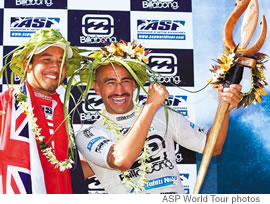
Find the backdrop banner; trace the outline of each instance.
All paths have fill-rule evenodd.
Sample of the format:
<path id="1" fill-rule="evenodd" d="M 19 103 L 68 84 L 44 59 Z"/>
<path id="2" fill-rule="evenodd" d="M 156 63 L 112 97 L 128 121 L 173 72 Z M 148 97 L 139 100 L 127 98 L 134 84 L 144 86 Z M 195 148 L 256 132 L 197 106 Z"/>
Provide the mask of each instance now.
<path id="1" fill-rule="evenodd" d="M 95 50 L 107 43 L 116 42 L 122 39 L 126 41 L 136 40 L 152 51 L 149 55 L 148 65 L 155 71 L 160 74 L 160 81 L 167 86 L 170 94 L 165 104 L 180 112 L 191 121 L 204 128 L 208 129 L 212 123 L 217 108 L 218 96 L 217 92 L 210 86 L 198 93 L 190 93 L 179 88 L 184 88 L 190 91 L 198 90 L 205 86 L 211 77 L 210 71 L 219 53 L 223 53 L 222 33 L 225 22 L 234 7 L 235 0 L 220 0 L 216 1 L 206 0 L 98 0 L 0 0 L 0 62 L 3 66 L 3 56 L 19 45 L 27 41 L 31 34 L 43 28 L 56 28 L 70 41 L 73 46 Z M 226 141 L 222 155 L 212 159 L 201 193 L 213 194 L 218 193 L 246 193 L 270 193 L 268 185 L 270 178 L 270 139 L 269 134 L 270 114 L 269 95 L 262 98 L 262 103 L 232 111 L 227 141 Z M 192 194 L 199 165 L 202 156 L 175 144 L 175 152 L 180 176 L 187 194 Z M 76 131 L 93 123 L 100 117 L 94 109 L 101 110 L 102 100 L 90 89 L 87 98 L 92 103 L 92 107 L 85 102 L 81 103 L 74 117 L 73 125 Z M 95 176 L 88 179 L 89 194 L 104 194 L 105 192 Z M 259 1 L 260 11 L 259 20 L 264 14 L 269 22 L 270 0 Z M 242 83 L 244 92 L 249 90 L 251 81 L 249 72 L 245 73 Z M 0 81 L 0 91 L 4 91 L 7 87 L 7 80 L 3 76 Z M 261 52 L 269 55 L 269 40 L 266 40 Z M 240 35 L 240 26 L 237 27 L 234 33 L 235 42 L 239 43 Z M 77 99 L 80 93 L 76 88 L 71 91 Z M 146 101 L 146 95 L 140 92 L 140 101 Z M 20 82 L 20 78 L 15 75 L 14 80 L 16 85 Z M 265 71 L 266 81 L 270 79 L 269 71 Z M 258 26 L 255 37 L 259 34 L 260 26 Z M 63 93 L 63 89 L 59 88 L 58 92 Z M 163 168 L 161 163 L 156 168 Z M 264 65 L 268 68 L 269 62 Z M 268 86 L 265 91 L 270 91 Z M 71 102 L 70 107 L 75 106 Z"/>

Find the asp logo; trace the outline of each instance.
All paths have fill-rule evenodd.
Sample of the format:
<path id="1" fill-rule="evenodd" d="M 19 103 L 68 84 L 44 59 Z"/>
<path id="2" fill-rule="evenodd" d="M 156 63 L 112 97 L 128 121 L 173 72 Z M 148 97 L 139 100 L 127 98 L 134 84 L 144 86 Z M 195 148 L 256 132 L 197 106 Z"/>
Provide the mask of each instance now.
<path id="1" fill-rule="evenodd" d="M 60 18 L 54 17 L 11 17 L 11 28 L 49 28 L 56 24 L 59 24 L 60 20 Z"/>
<path id="2" fill-rule="evenodd" d="M 186 103 L 188 98 L 187 96 L 181 95 L 169 95 L 167 99 L 165 100 L 165 104 L 169 107 L 173 108 L 175 110 L 185 116 L 188 116 L 187 103 Z M 144 105 L 147 99 L 147 96 L 145 95 L 140 95 L 139 98 L 140 103 Z"/>
<path id="3" fill-rule="evenodd" d="M 176 31 L 180 28 L 184 26 L 185 26 L 185 21 L 181 20 L 137 20 L 137 27 L 139 31 L 146 31 L 150 30 L 161 31 Z"/>
<path id="4" fill-rule="evenodd" d="M 184 20 L 152 20 L 138 19 L 137 22 L 137 37 L 138 39 L 151 40 L 186 40 L 186 34 L 184 30 L 185 22 Z"/>
<path id="5" fill-rule="evenodd" d="M 31 34 L 42 28 L 49 28 L 54 27 L 60 23 L 60 18 L 54 17 L 11 17 L 10 22 L 10 37 L 30 37 Z"/>
<path id="6" fill-rule="evenodd" d="M 82 21 L 82 32 L 83 36 L 80 37 L 80 39 L 81 43 L 85 43 L 90 44 L 107 42 L 111 43 L 112 42 L 116 42 L 116 38 L 114 36 L 113 38 L 114 32 L 114 20 L 112 16 L 108 15 L 87 14 L 83 16 Z"/>
<path id="7" fill-rule="evenodd" d="M 168 95 L 170 96 L 166 99 L 165 104 L 170 107 L 172 108 L 183 115 L 184 116 L 188 116 L 187 103 L 186 105 L 187 100 L 187 96 L 179 95 Z"/>

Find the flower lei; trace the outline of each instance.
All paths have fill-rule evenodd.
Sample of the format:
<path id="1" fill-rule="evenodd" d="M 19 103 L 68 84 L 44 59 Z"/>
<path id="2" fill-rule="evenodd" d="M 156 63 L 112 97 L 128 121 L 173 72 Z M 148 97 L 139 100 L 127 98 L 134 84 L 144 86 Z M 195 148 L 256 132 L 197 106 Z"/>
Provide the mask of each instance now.
<path id="1" fill-rule="evenodd" d="M 27 97 L 25 94 L 23 94 L 18 86 L 16 86 L 14 90 L 17 95 L 18 108 L 19 107 L 21 107 L 26 115 L 27 115 L 32 128 L 32 131 L 35 136 L 35 139 L 39 141 L 40 142 L 39 146 L 43 154 L 47 158 L 49 162 L 57 168 L 59 167 L 60 171 L 64 171 L 68 169 L 72 168 L 73 161 L 70 154 L 70 148 L 74 149 L 75 145 L 73 137 L 69 137 L 69 143 L 71 147 L 69 147 L 69 150 L 68 159 L 67 159 L 63 161 L 58 161 L 55 155 L 52 151 L 52 148 L 48 146 L 49 145 L 44 142 L 44 136 L 41 136 L 41 128 L 38 127 L 37 122 L 36 124 L 37 119 L 34 115 L 33 111 L 33 107 L 29 107 L 29 106 L 26 101 Z M 69 134 L 73 134 L 72 128 L 70 128 L 70 130 Z"/>
<path id="2" fill-rule="evenodd" d="M 139 173 L 140 177 L 137 184 L 134 183 L 128 176 L 129 172 L 128 170 L 124 171 L 122 171 L 123 175 L 123 178 L 122 183 L 123 183 L 133 191 L 133 189 L 136 194 L 145 190 L 144 186 L 148 181 L 146 177 L 147 173 L 151 168 L 151 163 L 148 162 L 149 156 L 150 155 L 149 151 L 149 147 L 148 147 L 146 142 L 145 141 L 142 153 L 138 156 L 139 160 L 138 162 L 141 164 L 139 168 Z M 105 112 L 105 108 L 103 108 L 100 113 L 104 126 L 109 130 L 111 130 L 115 132 L 117 142 L 119 139 L 120 141 L 121 135 L 120 130 L 121 132 L 122 127 L 117 126 L 114 122 L 107 117 L 106 116 Z M 140 105 L 137 103 L 135 103 L 135 107 L 136 107 L 135 112 L 136 118 L 140 110 Z"/>
<path id="3" fill-rule="evenodd" d="M 246 107 L 251 104 L 251 103 L 256 104 L 256 102 L 261 103 L 261 95 L 264 96 L 266 95 L 266 92 L 264 91 L 263 90 L 266 85 L 268 85 L 266 81 L 264 80 L 266 79 L 264 74 L 265 66 L 264 66 L 266 55 L 261 53 L 256 53 L 258 54 L 254 55 L 254 59 L 256 60 L 256 64 L 255 68 L 250 69 L 252 81 L 252 85 L 250 89 L 247 93 L 241 93 L 242 97 L 238 106 L 239 107 L 243 106 Z M 218 65 L 214 65 L 210 71 L 211 73 L 212 71 L 212 79 L 209 80 L 213 85 L 214 88 L 217 88 L 219 84 L 224 84 L 226 75 L 230 68 L 232 67 L 238 62 L 240 55 L 236 53 L 236 49 L 232 50 L 225 50 L 224 54 L 220 54 L 217 59 Z"/>
<path id="4" fill-rule="evenodd" d="M 147 56 L 150 52 L 150 50 L 146 50 L 143 46 L 136 41 L 128 42 L 121 40 L 121 41 L 107 45 L 92 53 L 87 58 L 93 62 L 88 65 L 84 66 L 84 67 L 80 73 L 81 80 L 87 83 L 89 80 L 94 81 L 95 79 L 95 72 L 100 66 L 114 63 L 119 64 L 126 68 L 129 72 L 136 82 L 139 89 L 140 87 L 146 92 L 143 86 L 149 78 L 148 74 L 147 74 L 146 70 L 152 70 L 145 63 L 149 61 Z M 90 74 L 92 76 L 89 78 Z"/>
<path id="5" fill-rule="evenodd" d="M 148 58 L 147 56 L 150 52 L 150 50 L 146 50 L 141 46 L 143 45 L 136 43 L 138 42 L 134 40 L 131 42 L 127 42 L 123 40 L 122 40 L 117 43 L 112 43 L 109 45 L 102 48 L 101 47 L 102 51 L 97 51 L 93 54 L 90 56 L 94 58 L 97 56 L 102 60 L 100 61 L 106 61 L 109 59 L 113 60 L 116 59 L 135 59 L 146 63 L 148 62 Z"/>

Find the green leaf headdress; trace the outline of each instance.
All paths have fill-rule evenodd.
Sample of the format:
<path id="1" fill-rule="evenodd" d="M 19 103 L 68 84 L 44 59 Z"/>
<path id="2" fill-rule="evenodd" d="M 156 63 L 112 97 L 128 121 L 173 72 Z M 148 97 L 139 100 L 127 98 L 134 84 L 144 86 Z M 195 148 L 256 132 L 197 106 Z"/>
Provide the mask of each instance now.
<path id="1" fill-rule="evenodd" d="M 82 61 L 86 60 L 85 56 L 80 55 L 80 53 L 88 51 L 77 48 L 79 47 L 70 46 L 70 42 L 66 41 L 62 34 L 58 30 L 51 28 L 46 28 L 40 30 L 32 35 L 28 42 L 25 43 L 16 48 L 4 56 L 4 65 L 0 73 L 0 78 L 5 71 L 5 76 L 7 80 L 7 84 L 9 84 L 8 80 L 7 69 L 8 64 L 12 72 L 11 75 L 11 85 L 13 85 L 13 73 L 22 78 L 20 84 L 26 79 L 26 71 L 32 59 L 34 54 L 40 53 L 46 49 L 50 46 L 56 46 L 60 47 L 64 49 L 64 53 L 63 58 L 61 65 L 61 69 L 60 74 L 61 76 L 64 63 L 66 66 L 66 77 L 73 79 L 76 74 L 80 71 Z M 74 145 L 73 132 L 71 127 L 69 118 L 70 112 L 68 109 L 69 100 L 65 100 L 70 97 L 70 88 L 72 80 L 68 80 L 68 84 L 65 88 L 66 90 L 65 95 L 64 108 L 65 120 L 61 123 L 65 123 L 67 128 L 69 148 L 69 154 L 68 158 L 74 159 Z M 23 63 L 24 59 L 28 59 L 28 62 L 25 67 Z M 11 58 L 10 62 L 7 61 Z M 60 77 L 59 82 L 60 84 Z"/>
<path id="2" fill-rule="evenodd" d="M 61 71 L 66 59 L 67 77 L 71 75 L 78 69 L 81 67 L 81 63 L 82 57 L 80 54 L 80 50 L 76 47 L 71 47 L 70 42 L 66 41 L 62 34 L 58 30 L 51 28 L 45 28 L 36 33 L 32 34 L 32 35 L 28 42 L 25 43 L 16 48 L 4 56 L 4 65 L 0 73 L 2 77 L 2 75 L 5 70 L 5 73 L 8 63 L 12 72 L 11 75 L 11 80 L 14 73 L 21 78 L 21 82 L 23 82 L 26 76 L 26 71 L 29 64 L 34 54 L 40 47 L 46 44 L 62 43 L 65 44 L 63 61 L 61 67 Z M 28 63 L 25 68 L 23 65 L 23 60 L 27 58 L 29 59 Z M 73 54 L 72 57 L 67 59 L 67 56 L 69 56 L 70 48 Z M 8 60 L 12 57 L 9 63 Z M 13 79 L 10 83 L 13 84 Z M 7 73 L 6 76 L 7 78 Z"/>
<path id="3" fill-rule="evenodd" d="M 101 50 L 98 50 L 93 53 L 89 55 L 89 59 L 93 61 L 90 67 L 86 67 L 86 69 L 91 69 L 92 76 L 91 79 L 91 86 L 92 88 L 92 83 L 95 79 L 95 72 L 100 66 L 110 64 L 118 64 L 126 68 L 132 76 L 136 82 L 138 88 L 142 88 L 146 92 L 143 86 L 148 81 L 149 77 L 146 71 L 147 69 L 151 70 L 145 63 L 148 61 L 147 56 L 150 51 L 143 48 L 142 45 L 138 44 L 137 41 L 127 42 L 122 40 L 117 43 L 112 43 L 109 45 L 102 47 Z M 80 74 L 81 78 L 86 80 L 89 72 L 85 70 Z"/>

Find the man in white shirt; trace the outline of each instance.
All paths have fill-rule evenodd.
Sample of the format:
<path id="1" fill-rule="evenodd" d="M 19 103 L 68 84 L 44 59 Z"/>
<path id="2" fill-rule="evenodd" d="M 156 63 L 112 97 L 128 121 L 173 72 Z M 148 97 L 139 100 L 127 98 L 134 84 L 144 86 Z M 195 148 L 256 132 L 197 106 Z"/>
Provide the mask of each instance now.
<path id="1" fill-rule="evenodd" d="M 168 118 L 165 110 L 161 105 L 169 94 L 165 87 L 157 83 L 151 84 L 148 91 L 148 97 L 145 105 L 141 107 L 133 101 L 133 93 L 139 84 L 144 84 L 145 79 L 144 75 L 145 69 L 142 64 L 140 56 L 134 57 L 134 52 L 127 51 L 123 48 L 126 44 L 123 43 L 123 47 L 118 46 L 111 53 L 111 46 L 107 48 L 107 53 L 103 54 L 97 53 L 100 62 L 95 64 L 95 77 L 94 88 L 97 94 L 101 96 L 104 103 L 105 107 L 101 112 L 101 117 L 96 123 L 77 134 L 76 139 L 79 150 L 90 166 L 105 189 L 109 193 L 184 193 L 183 187 L 179 178 L 179 173 L 176 166 L 174 150 L 174 141 L 189 149 L 202 153 L 204 149 L 207 138 L 207 133 L 187 120 L 180 114 L 168 110 Z M 229 116 L 230 111 L 239 104 L 241 85 L 232 85 L 228 88 L 219 88 L 220 100 L 228 101 L 230 105 L 226 119 L 214 151 L 214 155 L 221 153 L 227 132 Z M 130 58 L 137 60 L 137 65 Z M 136 52 L 136 46 L 132 46 Z"/>

